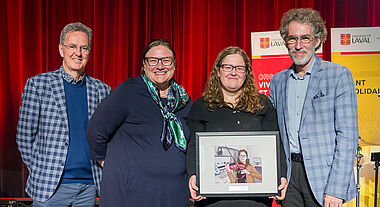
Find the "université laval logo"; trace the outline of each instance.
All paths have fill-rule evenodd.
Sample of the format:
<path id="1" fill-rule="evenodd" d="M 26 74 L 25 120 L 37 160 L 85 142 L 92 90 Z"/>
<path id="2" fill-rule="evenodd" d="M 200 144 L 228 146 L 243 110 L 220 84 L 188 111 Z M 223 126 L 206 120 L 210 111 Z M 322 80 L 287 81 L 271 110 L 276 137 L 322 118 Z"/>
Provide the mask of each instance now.
<path id="1" fill-rule="evenodd" d="M 351 34 L 341 34 L 340 37 L 340 44 L 343 45 L 350 45 L 351 41 Z"/>
<path id="2" fill-rule="evenodd" d="M 269 38 L 260 38 L 260 48 L 265 49 L 265 48 L 269 48 L 270 46 Z"/>

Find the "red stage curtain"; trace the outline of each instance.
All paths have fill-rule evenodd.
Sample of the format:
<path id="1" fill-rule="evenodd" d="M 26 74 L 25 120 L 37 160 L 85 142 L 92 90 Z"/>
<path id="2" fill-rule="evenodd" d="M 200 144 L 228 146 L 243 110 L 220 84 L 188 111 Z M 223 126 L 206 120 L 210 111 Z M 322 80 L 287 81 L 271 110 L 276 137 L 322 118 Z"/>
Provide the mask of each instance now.
<path id="1" fill-rule="evenodd" d="M 33 0 L 0 0 L 0 25 L 2 25 L 0 37 L 0 115 L 0 196 L 24 196 L 22 162 L 15 141 L 16 128 L 22 91 L 27 78 L 43 72 L 55 70 L 60 66 L 62 60 L 58 52 L 59 36 L 62 29 L 67 23 L 79 21 L 91 27 L 94 33 L 92 55 L 86 69 L 87 73 L 107 83 L 113 88 L 127 78 L 140 74 L 142 51 L 147 42 L 154 38 L 165 38 L 173 43 L 177 54 L 177 70 L 174 78 L 184 86 L 193 99 L 200 97 L 209 72 L 219 51 L 228 46 L 235 45 L 242 47 L 251 56 L 250 32 L 277 30 L 283 13 L 293 7 L 310 7 L 319 10 L 326 21 L 328 28 L 337 27 L 380 26 L 380 0 L 188 0 Z M 328 38 L 324 48 L 325 58 L 330 59 L 330 43 Z"/>

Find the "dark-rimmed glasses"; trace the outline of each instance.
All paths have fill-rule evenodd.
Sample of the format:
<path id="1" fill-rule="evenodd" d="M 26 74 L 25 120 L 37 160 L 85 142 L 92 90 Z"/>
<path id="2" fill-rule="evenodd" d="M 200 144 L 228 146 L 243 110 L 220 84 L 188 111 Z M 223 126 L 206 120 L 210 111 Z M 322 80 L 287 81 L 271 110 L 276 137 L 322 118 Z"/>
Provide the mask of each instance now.
<path id="1" fill-rule="evenodd" d="M 71 52 L 73 52 L 77 51 L 78 46 L 74 44 L 68 44 L 70 45 L 61 44 L 64 46 Z M 81 52 L 84 54 L 88 54 L 90 49 L 87 45 L 84 45 L 79 47 Z"/>
<path id="2" fill-rule="evenodd" d="M 292 36 L 288 36 L 286 39 L 286 43 L 289 44 L 296 44 L 298 40 L 300 40 L 302 44 L 308 44 L 314 40 L 315 38 L 308 35 L 303 35 L 300 37 Z"/>
<path id="3" fill-rule="evenodd" d="M 235 66 L 234 66 L 230 64 L 223 64 L 219 67 L 221 68 L 226 72 L 230 72 L 235 69 L 236 72 L 243 73 L 246 71 L 246 66 L 239 65 Z"/>
<path id="4" fill-rule="evenodd" d="M 157 66 L 160 61 L 161 61 L 162 65 L 167 66 L 171 66 L 173 64 L 174 60 L 174 58 L 172 57 L 164 57 L 160 58 L 152 57 L 145 57 L 145 59 L 149 66 Z"/>

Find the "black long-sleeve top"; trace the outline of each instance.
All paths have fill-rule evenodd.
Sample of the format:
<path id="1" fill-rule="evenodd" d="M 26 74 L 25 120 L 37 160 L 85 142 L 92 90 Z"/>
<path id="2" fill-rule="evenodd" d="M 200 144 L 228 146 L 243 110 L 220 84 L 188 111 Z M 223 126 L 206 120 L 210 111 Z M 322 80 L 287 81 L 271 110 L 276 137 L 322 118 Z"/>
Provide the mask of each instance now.
<path id="1" fill-rule="evenodd" d="M 187 122 L 190 129 L 191 136 L 188 147 L 186 158 L 186 164 L 187 172 L 189 177 L 196 174 L 196 159 L 195 132 L 204 132 L 211 131 L 215 132 L 242 131 L 278 131 L 277 115 L 275 110 L 268 99 L 265 95 L 260 95 L 264 108 L 261 110 L 254 113 L 242 112 L 237 111 L 227 105 L 213 111 L 208 110 L 207 106 L 204 101 L 204 97 L 197 99 L 193 104 L 188 117 Z M 286 178 L 287 168 L 285 158 L 285 154 L 282 142 L 280 143 L 280 176 Z M 216 206 L 226 206 L 219 202 L 215 202 Z M 207 200 L 214 202 L 219 199 L 208 198 Z"/>

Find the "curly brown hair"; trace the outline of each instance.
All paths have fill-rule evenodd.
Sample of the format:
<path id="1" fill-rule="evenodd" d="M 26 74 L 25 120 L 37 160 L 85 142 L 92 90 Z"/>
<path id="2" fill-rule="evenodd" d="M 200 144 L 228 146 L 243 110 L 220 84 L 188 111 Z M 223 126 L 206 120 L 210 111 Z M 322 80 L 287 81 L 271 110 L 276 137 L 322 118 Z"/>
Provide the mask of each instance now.
<path id="1" fill-rule="evenodd" d="M 300 23 L 305 23 L 309 24 L 312 28 L 313 34 L 315 37 L 320 39 L 320 43 L 315 49 L 316 52 L 324 42 L 326 39 L 327 34 L 327 30 L 325 25 L 325 21 L 321 17 L 319 12 L 310 8 L 298 8 L 296 9 L 292 9 L 286 12 L 283 16 L 281 20 L 281 25 L 279 29 L 281 37 L 285 40 L 287 38 L 288 34 L 288 26 L 290 22 L 294 21 Z"/>
<path id="2" fill-rule="evenodd" d="M 218 75 L 220 71 L 220 67 L 224 60 L 226 56 L 235 54 L 239 54 L 243 59 L 245 63 L 246 67 L 246 78 L 241 89 L 240 88 L 241 92 L 238 98 L 237 105 L 235 106 L 235 110 L 253 113 L 262 110 L 264 107 L 261 101 L 260 95 L 255 84 L 255 81 L 253 77 L 252 68 L 250 61 L 245 51 L 238 47 L 231 46 L 222 50 L 218 55 L 211 71 L 207 82 L 205 91 L 203 92 L 204 100 L 207 106 L 208 110 L 213 111 L 227 104 L 224 100 L 220 78 Z"/>

